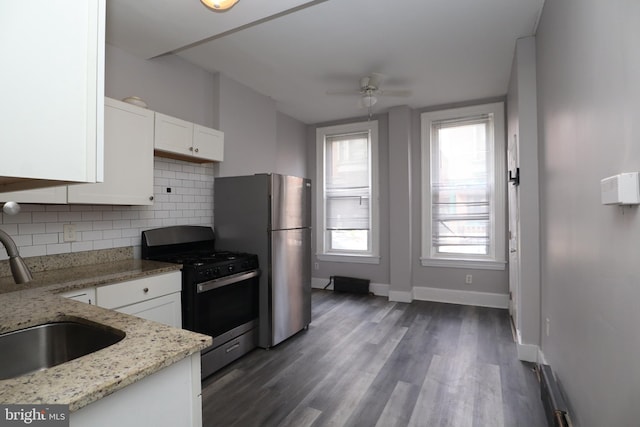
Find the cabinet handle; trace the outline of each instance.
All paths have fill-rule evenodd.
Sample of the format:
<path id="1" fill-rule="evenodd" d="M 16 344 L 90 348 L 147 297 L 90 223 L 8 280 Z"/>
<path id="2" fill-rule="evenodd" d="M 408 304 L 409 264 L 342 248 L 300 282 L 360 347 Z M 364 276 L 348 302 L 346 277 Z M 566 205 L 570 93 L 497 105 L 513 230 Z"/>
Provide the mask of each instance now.
<path id="1" fill-rule="evenodd" d="M 198 148 L 195 148 L 195 151 L 196 153 L 200 151 L 199 150 Z"/>
<path id="2" fill-rule="evenodd" d="M 151 201 L 155 200 L 154 199 L 154 196 L 150 196 L 149 199 Z"/>
<path id="3" fill-rule="evenodd" d="M 149 292 L 149 288 L 145 287 L 143 290 L 143 291 L 145 294 Z"/>
<path id="4" fill-rule="evenodd" d="M 189 150 L 192 151 L 195 149 L 193 147 L 189 147 Z"/>

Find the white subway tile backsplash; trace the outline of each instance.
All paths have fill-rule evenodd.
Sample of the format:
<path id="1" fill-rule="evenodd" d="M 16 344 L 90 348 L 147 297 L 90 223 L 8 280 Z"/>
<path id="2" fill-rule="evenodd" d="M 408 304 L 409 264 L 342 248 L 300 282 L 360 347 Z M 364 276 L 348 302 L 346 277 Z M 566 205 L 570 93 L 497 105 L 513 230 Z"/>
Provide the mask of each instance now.
<path id="1" fill-rule="evenodd" d="M 34 245 L 41 245 L 54 244 L 59 243 L 59 238 L 58 233 L 51 233 L 49 234 L 35 234 L 31 237 L 33 237 L 32 241 Z"/>
<path id="2" fill-rule="evenodd" d="M 42 256 L 47 255 L 46 251 L 46 247 L 45 245 L 41 245 L 35 246 L 29 245 L 27 246 L 23 246 L 19 248 L 21 256 L 23 257 L 27 257 Z"/>
<path id="3" fill-rule="evenodd" d="M 54 222 L 50 223 L 45 223 L 45 228 L 47 233 L 59 233 L 63 232 L 63 228 L 64 224 L 62 223 L 57 222 Z"/>
<path id="4" fill-rule="evenodd" d="M 58 220 L 61 222 L 68 222 L 66 223 L 81 221 L 82 217 L 82 213 L 80 212 L 74 212 L 71 211 L 67 212 L 59 212 L 58 215 Z"/>
<path id="5" fill-rule="evenodd" d="M 145 229 L 184 224 L 213 226 L 213 192 L 214 168 L 212 164 L 195 164 L 182 161 L 155 157 L 154 162 L 154 206 L 66 205 L 23 204 L 19 215 L 10 216 L 0 213 L 0 228 L 13 237 L 23 257 L 39 256 L 120 247 L 134 246 L 134 255 L 139 256 L 140 234 Z M 63 242 L 63 224 L 76 224 L 77 242 Z M 1 253 L 0 259 L 6 259 L 5 253 Z M 167 193 L 167 187 L 171 187 L 171 193 Z"/>
<path id="6" fill-rule="evenodd" d="M 46 245 L 46 255 L 51 255 L 56 254 L 67 253 L 71 252 L 71 244 L 69 243 L 63 243 L 59 244 L 50 244 Z"/>
<path id="7" fill-rule="evenodd" d="M 57 222 L 58 220 L 58 212 L 52 211 L 54 212 L 33 212 L 32 215 L 32 222 L 35 223 L 42 223 Z"/>
<path id="8" fill-rule="evenodd" d="M 71 248 L 72 252 L 77 252 L 88 251 L 93 250 L 93 241 L 83 241 L 81 242 L 72 242 L 71 244 Z"/>
<path id="9" fill-rule="evenodd" d="M 102 211 L 98 211 L 88 210 L 90 211 L 86 211 L 82 212 L 82 221 L 97 221 L 102 220 L 103 216 L 103 215 Z"/>
<path id="10" fill-rule="evenodd" d="M 47 225 L 43 223 L 34 224 L 30 223 L 28 224 L 19 224 L 17 225 L 18 233 L 21 234 L 32 234 L 45 233 L 46 229 L 45 226 Z"/>

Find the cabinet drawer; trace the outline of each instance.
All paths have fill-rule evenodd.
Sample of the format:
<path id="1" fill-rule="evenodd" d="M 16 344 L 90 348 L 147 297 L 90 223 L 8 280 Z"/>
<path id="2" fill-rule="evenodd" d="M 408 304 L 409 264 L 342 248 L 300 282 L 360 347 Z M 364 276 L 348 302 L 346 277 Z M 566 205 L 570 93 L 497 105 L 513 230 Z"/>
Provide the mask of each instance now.
<path id="1" fill-rule="evenodd" d="M 112 309 L 181 291 L 181 273 L 177 271 L 160 275 L 152 276 L 120 283 L 99 287 L 96 290 L 96 301 L 98 306 L 106 308 Z"/>
<path id="2" fill-rule="evenodd" d="M 181 311 L 181 292 L 171 294 L 118 308 L 116 311 L 150 320 L 177 328 L 182 328 Z"/>

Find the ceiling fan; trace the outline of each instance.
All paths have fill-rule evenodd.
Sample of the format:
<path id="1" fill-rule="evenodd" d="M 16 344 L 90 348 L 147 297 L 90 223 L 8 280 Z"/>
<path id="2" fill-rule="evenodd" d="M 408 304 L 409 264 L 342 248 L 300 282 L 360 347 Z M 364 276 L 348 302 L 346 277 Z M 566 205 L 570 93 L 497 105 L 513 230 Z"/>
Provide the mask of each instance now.
<path id="1" fill-rule="evenodd" d="M 359 108 L 366 108 L 371 109 L 377 102 L 379 97 L 383 96 L 402 97 L 406 97 L 411 95 L 411 91 L 407 90 L 385 90 L 380 88 L 380 84 L 386 76 L 379 73 L 371 73 L 370 75 L 360 78 L 360 86 L 359 90 L 332 90 L 325 92 L 329 95 L 356 95 L 360 96 L 359 103 Z"/>

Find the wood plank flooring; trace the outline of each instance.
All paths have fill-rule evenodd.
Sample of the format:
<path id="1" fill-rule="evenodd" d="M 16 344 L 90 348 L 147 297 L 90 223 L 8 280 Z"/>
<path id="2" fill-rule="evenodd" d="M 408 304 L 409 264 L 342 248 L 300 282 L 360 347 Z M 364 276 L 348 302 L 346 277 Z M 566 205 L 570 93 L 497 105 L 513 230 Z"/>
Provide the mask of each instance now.
<path id="1" fill-rule="evenodd" d="M 310 328 L 269 350 L 257 349 L 203 381 L 203 423 L 205 427 L 226 426 L 291 426 L 362 426 L 391 427 L 395 426 L 508 427 L 542 427 L 547 425 L 539 395 L 539 387 L 531 365 L 517 360 L 508 314 L 505 310 L 418 301 L 408 304 L 388 302 L 387 298 L 336 293 L 314 289 L 312 300 L 313 314 Z"/>

